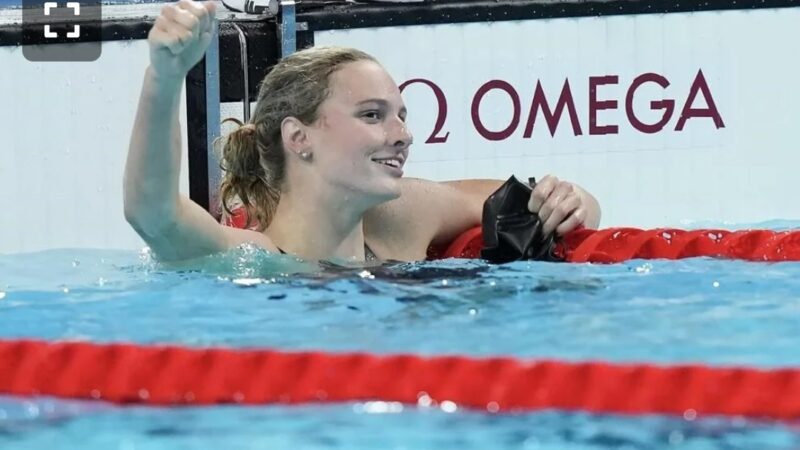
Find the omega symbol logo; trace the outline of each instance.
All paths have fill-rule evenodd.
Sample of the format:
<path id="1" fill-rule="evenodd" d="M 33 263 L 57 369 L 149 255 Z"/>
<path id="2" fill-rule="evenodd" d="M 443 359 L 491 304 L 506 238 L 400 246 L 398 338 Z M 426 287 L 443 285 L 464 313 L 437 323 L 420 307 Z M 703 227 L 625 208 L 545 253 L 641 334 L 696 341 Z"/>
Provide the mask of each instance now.
<path id="1" fill-rule="evenodd" d="M 58 2 L 44 2 L 44 16 L 50 16 L 50 10 L 58 8 Z M 73 25 L 73 31 L 65 33 L 67 38 L 76 38 L 80 37 L 80 25 Z M 74 10 L 74 16 L 80 16 L 80 6 L 79 2 L 67 2 L 66 7 Z M 51 31 L 50 25 L 44 25 L 44 34 L 45 38 L 56 38 L 60 35 L 56 32 Z"/>

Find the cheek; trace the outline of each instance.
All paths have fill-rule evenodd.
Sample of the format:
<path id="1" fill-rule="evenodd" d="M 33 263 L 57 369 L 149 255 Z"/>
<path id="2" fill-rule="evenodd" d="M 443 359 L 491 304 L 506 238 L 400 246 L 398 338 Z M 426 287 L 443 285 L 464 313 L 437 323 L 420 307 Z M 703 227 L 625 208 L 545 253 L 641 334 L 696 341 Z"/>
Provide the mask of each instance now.
<path id="1" fill-rule="evenodd" d="M 329 140 L 322 143 L 333 148 L 343 157 L 364 157 L 371 152 L 383 142 L 380 135 L 380 130 L 376 127 L 371 127 L 365 124 L 354 124 L 350 123 L 331 131 L 329 135 Z"/>

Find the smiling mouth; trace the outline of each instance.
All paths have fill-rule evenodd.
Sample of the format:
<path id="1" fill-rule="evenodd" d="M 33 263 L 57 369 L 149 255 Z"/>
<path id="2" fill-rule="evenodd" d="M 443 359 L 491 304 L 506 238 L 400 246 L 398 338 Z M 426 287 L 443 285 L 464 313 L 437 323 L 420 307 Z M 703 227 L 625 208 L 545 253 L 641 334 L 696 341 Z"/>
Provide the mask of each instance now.
<path id="1" fill-rule="evenodd" d="M 373 159 L 372 161 L 376 163 L 394 168 L 399 169 L 402 167 L 402 163 L 397 159 L 393 158 L 389 159 Z"/>

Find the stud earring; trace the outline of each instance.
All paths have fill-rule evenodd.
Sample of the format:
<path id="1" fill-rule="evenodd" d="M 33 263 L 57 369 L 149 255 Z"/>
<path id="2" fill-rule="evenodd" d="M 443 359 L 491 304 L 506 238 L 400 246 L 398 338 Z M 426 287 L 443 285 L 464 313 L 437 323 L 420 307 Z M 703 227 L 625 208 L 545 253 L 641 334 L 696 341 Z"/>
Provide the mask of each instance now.
<path id="1" fill-rule="evenodd" d="M 312 153 L 308 152 L 301 152 L 299 155 L 302 160 L 306 161 L 310 161 L 312 158 Z"/>

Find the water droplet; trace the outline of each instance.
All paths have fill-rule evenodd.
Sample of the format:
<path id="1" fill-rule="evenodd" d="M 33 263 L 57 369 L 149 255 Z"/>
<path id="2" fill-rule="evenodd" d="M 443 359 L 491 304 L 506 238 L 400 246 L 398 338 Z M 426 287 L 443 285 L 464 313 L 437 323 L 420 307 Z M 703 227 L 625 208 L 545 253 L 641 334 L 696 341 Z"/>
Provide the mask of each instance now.
<path id="1" fill-rule="evenodd" d="M 73 260 L 72 265 L 74 267 L 78 267 L 80 265 L 80 261 L 76 260 Z"/>
<path id="2" fill-rule="evenodd" d="M 0 300 L 4 299 L 6 297 L 6 293 L 1 291 L 0 292 Z"/>
<path id="3" fill-rule="evenodd" d="M 470 308 L 469 311 L 469 315 L 477 315 L 478 311 L 476 308 Z"/>
<path id="4" fill-rule="evenodd" d="M 101 276 L 98 280 L 98 285 L 100 286 L 104 286 L 106 282 L 106 280 L 102 277 Z"/>
<path id="5" fill-rule="evenodd" d="M 370 401 L 360 404 L 354 405 L 354 412 L 358 413 L 375 414 L 398 413 L 403 411 L 403 405 L 398 402 Z"/>
<path id="6" fill-rule="evenodd" d="M 697 415 L 697 414 L 696 410 L 692 409 L 687 409 L 683 414 L 684 419 L 688 421 L 692 421 L 696 419 Z"/>
<path id="7" fill-rule="evenodd" d="M 442 401 L 440 407 L 443 412 L 448 413 L 452 413 L 456 412 L 458 408 L 456 404 L 456 403 L 453 402 L 448 400 Z"/>
<path id="8" fill-rule="evenodd" d="M 721 284 L 717 281 L 714 281 L 712 284 L 712 285 L 714 288 L 718 288 L 720 285 Z"/>
<path id="9" fill-rule="evenodd" d="M 488 412 L 493 413 L 495 413 L 499 411 L 499 404 L 496 402 L 492 401 L 488 403 L 486 408 Z"/>
<path id="10" fill-rule="evenodd" d="M 31 418 L 34 418 L 38 416 L 40 411 L 38 406 L 35 404 L 31 403 L 26 405 L 26 415 Z"/>
<path id="11" fill-rule="evenodd" d="M 264 280 L 257 278 L 239 278 L 232 280 L 234 284 L 245 287 L 251 287 L 255 286 L 264 282 Z"/>
<path id="12" fill-rule="evenodd" d="M 432 406 L 433 402 L 432 398 L 425 392 L 420 392 L 418 395 L 418 400 L 417 405 L 420 407 L 428 407 Z"/>

